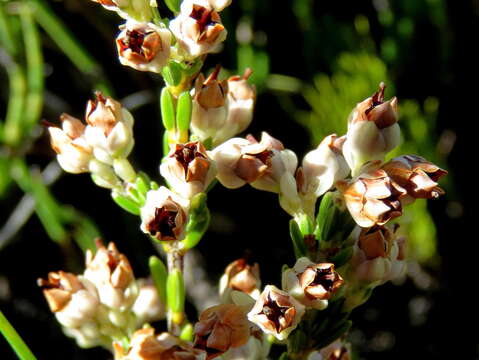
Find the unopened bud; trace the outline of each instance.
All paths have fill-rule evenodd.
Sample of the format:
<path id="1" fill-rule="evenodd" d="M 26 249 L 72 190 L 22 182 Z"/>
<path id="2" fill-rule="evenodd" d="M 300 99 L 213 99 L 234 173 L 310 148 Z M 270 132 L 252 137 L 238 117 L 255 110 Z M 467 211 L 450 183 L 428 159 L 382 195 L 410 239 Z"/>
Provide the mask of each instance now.
<path id="1" fill-rule="evenodd" d="M 108 10 L 117 12 L 118 15 L 127 20 L 131 18 L 140 21 L 149 21 L 152 16 L 152 12 L 150 7 L 149 0 L 91 0 L 98 3 Z"/>
<path id="2" fill-rule="evenodd" d="M 259 297 L 260 293 L 261 282 L 259 270 L 259 266 L 257 263 L 249 264 L 246 259 L 242 258 L 233 262 L 228 265 L 223 276 L 221 277 L 219 289 L 220 295 L 225 303 L 229 303 L 232 302 L 231 295 L 231 291 L 240 291 L 246 293 L 256 299 Z"/>

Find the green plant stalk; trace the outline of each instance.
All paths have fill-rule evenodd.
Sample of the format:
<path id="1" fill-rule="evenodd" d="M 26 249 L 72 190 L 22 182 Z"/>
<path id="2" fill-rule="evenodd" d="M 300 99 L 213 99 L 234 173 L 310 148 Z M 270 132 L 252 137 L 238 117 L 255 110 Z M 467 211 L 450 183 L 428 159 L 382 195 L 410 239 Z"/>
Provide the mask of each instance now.
<path id="1" fill-rule="evenodd" d="M 19 359 L 24 360 L 36 360 L 36 358 L 14 328 L 0 310 L 0 331 L 17 355 Z"/>
<path id="2" fill-rule="evenodd" d="M 5 49 L 9 55 L 15 57 L 18 52 L 18 48 L 16 43 L 14 40 L 8 18 L 9 14 L 6 13 L 4 7 L 6 6 L 0 2 L 0 43 Z"/>
<path id="3" fill-rule="evenodd" d="M 180 250 L 173 247 L 165 248 L 167 255 L 167 260 L 168 274 L 179 273 L 180 277 L 182 277 L 184 269 L 184 254 Z M 183 309 L 175 309 L 177 312 L 173 312 L 168 305 L 167 314 L 168 320 L 167 318 L 168 331 L 172 334 L 176 336 L 180 336 L 181 332 L 181 327 L 185 320 L 186 320 L 186 316 Z M 183 287 L 176 296 L 184 296 L 186 289 L 183 281 L 180 283 Z M 175 303 L 183 301 L 184 303 L 184 298 L 182 299 L 175 299 Z M 168 294 L 168 283 L 167 285 L 167 296 L 169 297 L 172 296 Z"/>

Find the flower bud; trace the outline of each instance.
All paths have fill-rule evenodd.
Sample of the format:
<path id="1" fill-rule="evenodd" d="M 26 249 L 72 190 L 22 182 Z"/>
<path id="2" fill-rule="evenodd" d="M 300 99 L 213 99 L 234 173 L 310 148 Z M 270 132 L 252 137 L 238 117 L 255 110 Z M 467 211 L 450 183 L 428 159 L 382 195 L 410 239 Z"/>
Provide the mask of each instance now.
<path id="1" fill-rule="evenodd" d="M 292 151 L 285 149 L 282 143 L 263 131 L 260 143 L 252 136 L 248 136 L 247 139 L 237 138 L 231 139 L 214 149 L 210 154 L 216 163 L 218 171 L 217 177 L 224 187 L 233 189 L 238 188 L 248 183 L 257 189 L 279 193 L 281 189 L 280 186 L 281 179 L 285 173 L 294 174 L 297 164 L 297 160 L 296 156 Z"/>
<path id="2" fill-rule="evenodd" d="M 85 119 L 88 124 L 85 130 L 85 136 L 88 143 L 94 150 L 94 154 L 97 159 L 108 164 L 113 164 L 113 159 L 127 157 L 133 148 L 134 142 L 132 129 L 134 120 L 131 114 L 121 104 L 110 97 L 104 97 L 100 92 L 96 92 L 96 101 L 88 101 Z"/>
<path id="3" fill-rule="evenodd" d="M 362 165 L 368 161 L 377 160 L 383 160 L 384 156 L 398 145 L 400 140 L 400 129 L 397 123 L 397 99 L 394 97 L 388 101 L 384 101 L 384 96 L 385 84 L 381 83 L 378 91 L 370 97 L 358 104 L 351 114 L 348 123 L 347 139 L 344 144 L 343 151 L 345 159 L 355 175 Z"/>
<path id="4" fill-rule="evenodd" d="M 120 27 L 121 31 L 116 40 L 117 47 L 120 61 L 122 65 L 129 66 L 140 71 L 148 71 L 156 73 L 161 73 L 162 69 L 168 62 L 170 54 L 170 50 L 171 34 L 169 30 L 150 23 L 139 23 L 133 20 L 130 20 Z"/>
<path id="5" fill-rule="evenodd" d="M 217 357 L 231 348 L 237 348 L 247 343 L 250 335 L 250 327 L 244 308 L 240 306 L 232 304 L 224 304 L 211 307 L 202 312 L 199 318 L 199 322 L 195 324 L 195 338 L 194 347 L 206 351 L 207 355 L 207 360 Z"/>
<path id="6" fill-rule="evenodd" d="M 165 178 L 174 191 L 183 197 L 190 199 L 195 195 L 206 190 L 209 185 L 216 175 L 216 170 L 214 164 L 207 154 L 203 145 L 199 142 L 189 142 L 191 143 L 173 145 L 171 151 L 160 166 L 161 175 Z"/>
<path id="7" fill-rule="evenodd" d="M 287 338 L 290 333 L 296 328 L 305 312 L 305 307 L 287 293 L 279 289 L 272 285 L 267 285 L 248 315 L 248 319 L 260 327 L 266 334 L 270 334 L 274 336 L 279 340 L 283 340 Z"/>
<path id="8" fill-rule="evenodd" d="M 151 9 L 149 4 L 149 0 L 91 0 L 102 5 L 105 9 L 117 12 L 118 15 L 127 20 L 132 18 L 139 21 L 148 21 L 151 19 L 152 15 Z"/>
<path id="9" fill-rule="evenodd" d="M 259 266 L 257 263 L 249 264 L 246 259 L 242 258 L 229 264 L 220 280 L 219 293 L 224 303 L 232 303 L 231 294 L 232 291 L 240 291 L 246 293 L 256 299 L 259 297 L 260 293 L 261 282 L 259 270 Z"/>
<path id="10" fill-rule="evenodd" d="M 170 29 L 176 38 L 180 47 L 182 54 L 189 59 L 193 59 L 208 53 L 213 52 L 218 45 L 226 39 L 227 32 L 222 23 L 218 12 L 213 9 L 209 3 L 199 0 L 186 0 L 181 5 L 181 11 L 179 15 L 169 23 Z"/>
<path id="11" fill-rule="evenodd" d="M 203 74 L 200 74 L 195 81 L 195 85 L 192 94 L 192 112 L 190 128 L 193 134 L 197 136 L 200 141 L 205 141 L 209 138 L 213 140 L 213 144 L 220 143 L 215 139 L 219 130 L 223 128 L 227 117 L 226 98 L 228 89 L 228 85 L 227 81 L 219 81 L 217 77 L 221 68 L 217 67 L 209 77 L 205 80 Z"/>
<path id="12" fill-rule="evenodd" d="M 322 310 L 327 307 L 328 301 L 332 296 L 344 282 L 342 278 L 334 269 L 334 264 L 330 263 L 323 263 L 315 264 L 305 257 L 298 259 L 294 267 L 283 272 L 282 279 L 282 283 L 283 289 L 289 293 L 307 307 L 311 307 Z"/>
<path id="13" fill-rule="evenodd" d="M 141 217 L 142 221 L 141 228 L 142 231 L 161 241 L 170 241 L 183 239 L 187 220 L 187 210 L 190 202 L 180 197 L 165 187 L 161 187 L 157 190 L 152 190 L 148 191 L 145 204 L 141 210 Z"/>
<path id="14" fill-rule="evenodd" d="M 70 273 L 60 271 L 58 272 L 49 272 L 47 280 L 41 279 L 38 280 L 38 285 L 42 287 L 44 295 L 52 312 L 54 312 L 58 320 L 64 327 L 75 328 L 80 326 L 91 320 L 95 315 L 99 305 L 97 293 L 94 286 L 87 280 Z"/>
<path id="15" fill-rule="evenodd" d="M 414 155 L 404 155 L 395 158 L 382 166 L 382 168 L 388 175 L 395 182 L 406 190 L 408 195 L 413 200 L 419 198 L 436 198 L 445 193 L 443 189 L 439 187 L 437 181 L 448 172 L 421 157 Z"/>
<path id="16" fill-rule="evenodd" d="M 318 198 L 331 188 L 337 181 L 342 180 L 348 176 L 350 170 L 342 154 L 342 147 L 346 137 L 337 138 L 337 135 L 333 134 L 326 137 L 319 145 L 316 149 L 306 154 L 302 162 L 302 170 L 297 173 L 297 180 L 300 194 L 307 198 Z"/>
<path id="17" fill-rule="evenodd" d="M 343 196 L 346 204 L 351 215 L 359 226 L 367 228 L 377 225 L 382 225 L 392 219 L 402 215 L 402 208 L 401 201 L 406 194 L 406 190 L 390 179 L 384 170 L 374 168 L 372 163 L 370 168 L 365 169 L 365 172 L 350 181 L 341 181 L 336 184 Z"/>
<path id="18" fill-rule="evenodd" d="M 62 128 L 52 126 L 48 126 L 48 130 L 51 138 L 51 146 L 57 154 L 57 159 L 61 167 L 66 171 L 72 173 L 79 173 L 88 172 L 88 166 L 90 161 L 93 157 L 91 148 L 86 141 L 84 135 L 85 126 L 81 121 L 67 114 L 62 114 L 60 118 L 62 124 Z"/>
<path id="19" fill-rule="evenodd" d="M 143 279 L 137 280 L 138 292 L 138 296 L 132 308 L 133 313 L 136 315 L 137 323 L 140 327 L 144 324 L 163 319 L 165 316 L 165 304 L 162 303 L 159 297 L 158 292 L 154 284 L 150 281 Z"/>
<path id="20" fill-rule="evenodd" d="M 122 312 L 128 310 L 133 304 L 137 297 L 138 291 L 132 270 L 129 262 L 125 255 L 119 253 L 114 243 L 110 242 L 107 249 L 101 242 L 97 243 L 98 248 L 95 255 L 89 249 L 86 254 L 86 268 L 83 276 L 96 286 L 99 296 L 100 302 L 110 308 Z"/>

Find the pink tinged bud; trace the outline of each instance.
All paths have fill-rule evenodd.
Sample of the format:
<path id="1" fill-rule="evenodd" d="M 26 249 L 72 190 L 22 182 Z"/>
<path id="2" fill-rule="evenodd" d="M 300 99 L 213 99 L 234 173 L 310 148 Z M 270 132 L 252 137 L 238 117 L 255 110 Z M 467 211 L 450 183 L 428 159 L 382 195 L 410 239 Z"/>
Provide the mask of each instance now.
<path id="1" fill-rule="evenodd" d="M 219 356 L 231 348 L 236 348 L 245 345 L 250 337 L 250 327 L 244 308 L 240 306 L 232 304 L 221 304 L 223 305 L 214 306 L 203 311 L 199 318 L 199 322 L 195 324 L 195 338 L 194 347 L 198 349 L 203 350 L 207 353 L 207 360 L 215 358 Z"/>
<path id="2" fill-rule="evenodd" d="M 186 58 L 193 59 L 202 55 L 215 51 L 219 44 L 225 40 L 227 32 L 222 24 L 219 14 L 208 4 L 204 1 L 189 1 L 182 2 L 180 14 L 170 22 L 170 29 L 176 38 L 183 54 Z"/>
<path id="3" fill-rule="evenodd" d="M 121 104 L 110 97 L 104 97 L 100 92 L 96 92 L 96 101 L 88 101 L 85 118 L 88 125 L 85 130 L 85 136 L 88 143 L 94 150 L 94 154 L 97 159 L 108 164 L 113 164 L 113 159 L 127 157 L 133 148 L 134 142 L 132 129 L 134 120 L 132 116 Z"/>
<path id="4" fill-rule="evenodd" d="M 140 71 L 148 71 L 157 73 L 161 73 L 162 69 L 168 62 L 170 55 L 170 50 L 171 34 L 169 30 L 155 25 L 151 23 L 139 23 L 133 20 L 129 20 L 126 24 L 120 27 L 121 31 L 116 40 L 117 47 L 120 61 L 123 65 L 128 66 Z"/>
<path id="5" fill-rule="evenodd" d="M 382 225 L 386 223 L 390 220 L 402 215 L 402 208 L 401 201 L 406 194 L 406 190 L 401 187 L 389 178 L 387 174 L 383 169 L 373 169 L 369 170 L 348 182 L 346 181 L 340 181 L 337 185 L 343 196 L 346 204 L 351 215 L 359 226 L 367 228 L 377 225 Z"/>
<path id="6" fill-rule="evenodd" d="M 257 263 L 249 264 L 246 259 L 242 258 L 230 263 L 227 267 L 224 274 L 220 280 L 220 294 L 225 302 L 232 302 L 230 296 L 232 291 L 240 291 L 246 293 L 256 299 L 259 297 L 261 284 L 259 269 L 259 265 Z"/>
<path id="7" fill-rule="evenodd" d="M 248 315 L 248 319 L 257 325 L 266 333 L 274 336 L 279 340 L 285 340 L 291 332 L 296 328 L 305 312 L 304 306 L 287 293 L 271 285 L 267 285 L 264 290 Z"/>
<path id="8" fill-rule="evenodd" d="M 101 303 L 111 308 L 123 311 L 131 307 L 136 299 L 138 292 L 132 269 L 128 260 L 125 255 L 121 254 L 117 249 L 114 243 L 109 243 L 107 249 L 100 241 L 97 243 L 98 249 L 94 255 L 89 249 L 86 254 L 86 267 L 84 277 L 96 286 Z"/>
<path id="9" fill-rule="evenodd" d="M 299 193 L 308 198 L 316 198 L 322 195 L 332 187 L 337 181 L 345 179 L 348 175 L 350 171 L 349 167 L 344 158 L 342 151 L 343 144 L 346 139 L 344 136 L 339 138 L 335 134 L 327 136 L 319 145 L 318 148 L 308 153 L 304 158 L 302 164 L 302 170 L 297 175 Z"/>
<path id="10" fill-rule="evenodd" d="M 384 102 L 384 93 L 385 85 L 381 82 L 380 90 L 371 97 L 358 104 L 350 116 L 348 123 L 347 139 L 343 150 L 346 161 L 355 174 L 360 167 L 368 161 L 375 160 L 382 160 L 386 154 L 396 147 L 400 141 L 400 131 L 397 121 L 397 99 L 393 98 L 388 101 Z"/>
<path id="11" fill-rule="evenodd" d="M 192 95 L 193 100 L 192 107 L 191 129 L 193 134 L 197 136 L 200 141 L 204 141 L 211 137 L 214 145 L 223 142 L 218 140 L 218 133 L 224 127 L 227 116 L 226 99 L 229 84 L 225 81 L 219 81 L 217 78 L 221 68 L 217 67 L 209 77 L 205 80 L 203 74 L 200 74 L 195 81 L 195 84 Z"/>
<path id="12" fill-rule="evenodd" d="M 147 194 L 146 202 L 141 211 L 142 222 L 141 227 L 142 231 L 161 241 L 168 241 L 181 240 L 184 236 L 184 232 L 187 221 L 187 209 L 189 205 L 189 201 L 180 197 L 165 187 L 161 187 L 157 190 L 150 190 Z"/>
<path id="13" fill-rule="evenodd" d="M 395 158 L 382 166 L 382 168 L 389 176 L 393 180 L 406 190 L 409 196 L 413 200 L 419 198 L 436 198 L 445 193 L 443 189 L 439 187 L 437 181 L 448 172 L 421 157 L 414 155 L 404 155 Z"/>
<path id="14" fill-rule="evenodd" d="M 62 124 L 62 128 L 52 126 L 48 126 L 48 130 L 50 135 L 51 146 L 57 154 L 57 159 L 61 167 L 66 171 L 72 173 L 79 173 L 88 172 L 88 166 L 90 161 L 93 157 L 91 148 L 86 141 L 84 135 L 85 126 L 81 121 L 67 114 L 62 114 L 60 118 Z"/>
<path id="15" fill-rule="evenodd" d="M 185 144 L 177 144 L 173 146 L 169 154 L 160 167 L 161 174 L 168 182 L 175 192 L 185 198 L 192 198 L 196 193 L 204 192 L 216 175 L 216 169 L 214 164 L 207 154 L 206 150 L 200 142 L 192 142 Z"/>

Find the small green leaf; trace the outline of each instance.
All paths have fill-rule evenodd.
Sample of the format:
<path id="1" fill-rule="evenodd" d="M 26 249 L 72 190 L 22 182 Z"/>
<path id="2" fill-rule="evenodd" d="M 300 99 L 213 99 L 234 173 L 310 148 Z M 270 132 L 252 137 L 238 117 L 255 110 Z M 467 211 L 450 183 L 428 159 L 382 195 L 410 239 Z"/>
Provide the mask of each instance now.
<path id="1" fill-rule="evenodd" d="M 183 276 L 181 272 L 177 269 L 173 269 L 173 271 L 168 274 L 167 281 L 167 300 L 168 308 L 174 313 L 182 313 L 184 309 L 185 297 L 185 289 Z"/>
<path id="2" fill-rule="evenodd" d="M 155 256 L 151 256 L 149 259 L 149 266 L 151 274 L 153 280 L 161 301 L 164 304 L 166 304 L 166 283 L 168 275 L 166 266 L 164 264 L 159 258 Z"/>
<path id="3" fill-rule="evenodd" d="M 290 235 L 293 242 L 293 245 L 296 258 L 299 258 L 305 256 L 307 252 L 306 247 L 304 242 L 304 238 L 298 225 L 294 219 L 290 220 Z"/>
<path id="4" fill-rule="evenodd" d="M 352 256 L 353 254 L 353 247 L 349 246 L 343 249 L 337 254 L 329 260 L 327 261 L 331 261 L 338 268 L 342 266 L 348 262 Z"/>
<path id="5" fill-rule="evenodd" d="M 173 13 L 177 14 L 180 10 L 180 8 L 181 0 L 164 0 L 164 1 L 167 6 Z"/>
<path id="6" fill-rule="evenodd" d="M 201 214 L 201 217 L 197 217 L 196 219 L 190 218 L 186 229 L 187 235 L 185 239 L 181 241 L 185 250 L 191 249 L 197 245 L 202 238 L 209 226 L 210 220 L 210 213 L 208 209 L 204 209 L 206 210 Z"/>
<path id="7" fill-rule="evenodd" d="M 192 325 L 193 324 L 188 323 L 181 329 L 180 338 L 183 340 L 188 341 L 192 341 L 194 336 L 194 329 Z"/>
<path id="8" fill-rule="evenodd" d="M 313 223 L 311 219 L 308 215 L 304 214 L 302 214 L 297 220 L 298 225 L 302 234 L 305 235 L 309 235 L 314 233 Z"/>
<path id="9" fill-rule="evenodd" d="M 178 129 L 180 133 L 188 131 L 191 119 L 192 107 L 192 102 L 190 94 L 188 91 L 185 91 L 180 94 L 178 98 L 177 108 L 177 112 L 176 121 Z"/>
<path id="10" fill-rule="evenodd" d="M 162 89 L 160 97 L 160 101 L 162 121 L 164 126 L 167 131 L 175 131 L 175 110 L 173 98 L 170 92 L 167 87 Z"/>
<path id="11" fill-rule="evenodd" d="M 166 129 L 163 135 L 163 157 L 165 157 L 169 154 L 170 150 L 169 139 L 169 133 Z"/>
<path id="12" fill-rule="evenodd" d="M 330 224 L 334 216 L 335 206 L 333 201 L 333 197 L 331 192 L 326 192 L 328 193 L 324 194 L 321 200 L 319 210 L 318 210 L 316 222 L 317 224 L 315 232 L 316 239 L 319 241 L 325 241 L 328 239 L 329 233 Z"/>
<path id="13" fill-rule="evenodd" d="M 3 314 L 0 310 L 0 333 L 4 336 L 6 340 L 14 350 L 20 360 L 35 360 L 36 358 L 28 347 L 11 324 Z"/>
<path id="14" fill-rule="evenodd" d="M 127 197 L 123 196 L 119 194 L 115 191 L 112 191 L 111 195 L 116 204 L 125 210 L 129 212 L 134 215 L 140 215 L 140 209 L 139 204 Z"/>
<path id="15" fill-rule="evenodd" d="M 146 196 L 146 194 L 150 189 L 151 180 L 149 178 L 147 174 L 143 172 L 139 172 L 137 176 L 136 183 L 136 188 L 138 192 L 144 196 Z"/>

